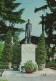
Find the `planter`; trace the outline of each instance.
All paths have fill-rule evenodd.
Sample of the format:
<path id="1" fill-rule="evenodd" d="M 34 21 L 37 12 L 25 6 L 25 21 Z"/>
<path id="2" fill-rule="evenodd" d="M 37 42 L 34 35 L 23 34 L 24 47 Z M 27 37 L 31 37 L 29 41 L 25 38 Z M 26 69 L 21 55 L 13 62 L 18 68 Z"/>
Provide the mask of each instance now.
<path id="1" fill-rule="evenodd" d="M 7 62 L 6 65 L 7 70 L 8 69 L 11 69 L 12 63 L 11 62 Z"/>
<path id="2" fill-rule="evenodd" d="M 35 71 L 33 70 L 28 69 L 24 71 L 26 71 L 26 73 L 33 73 Z"/>
<path id="3" fill-rule="evenodd" d="M 43 70 L 45 68 L 45 64 L 41 64 L 37 66 L 39 67 L 38 68 L 39 70 Z"/>
<path id="4" fill-rule="evenodd" d="M 43 67 L 44 69 L 46 65 L 46 64 L 45 62 L 43 65 L 42 63 Z"/>
<path id="5" fill-rule="evenodd" d="M 13 64 L 13 70 L 18 70 L 18 68 L 17 64 Z"/>

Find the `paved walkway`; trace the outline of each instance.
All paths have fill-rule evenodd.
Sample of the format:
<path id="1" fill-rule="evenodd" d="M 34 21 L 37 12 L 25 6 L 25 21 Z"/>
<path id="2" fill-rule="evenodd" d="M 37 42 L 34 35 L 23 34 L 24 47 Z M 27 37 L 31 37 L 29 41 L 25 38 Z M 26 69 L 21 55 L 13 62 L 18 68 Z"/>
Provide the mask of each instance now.
<path id="1" fill-rule="evenodd" d="M 5 79 L 9 81 L 56 81 L 56 70 L 48 69 L 50 68 L 46 68 L 42 71 L 38 71 L 31 74 L 21 73 L 18 71 L 14 71 L 11 69 L 12 70 L 7 69 L 5 70 L 2 76 L 1 78 L 0 76 L 0 79 Z"/>

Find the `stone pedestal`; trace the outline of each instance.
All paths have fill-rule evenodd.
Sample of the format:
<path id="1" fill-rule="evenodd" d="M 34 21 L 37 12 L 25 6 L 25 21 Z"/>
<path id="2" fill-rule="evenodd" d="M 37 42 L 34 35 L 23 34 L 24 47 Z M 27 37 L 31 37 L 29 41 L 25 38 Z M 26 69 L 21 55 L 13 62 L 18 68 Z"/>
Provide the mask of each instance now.
<path id="1" fill-rule="evenodd" d="M 20 68 L 21 70 L 21 66 L 24 65 L 25 62 L 31 60 L 32 60 L 33 63 L 36 64 L 35 57 L 35 48 L 36 48 L 35 44 L 22 44 L 21 49 L 21 59 Z"/>

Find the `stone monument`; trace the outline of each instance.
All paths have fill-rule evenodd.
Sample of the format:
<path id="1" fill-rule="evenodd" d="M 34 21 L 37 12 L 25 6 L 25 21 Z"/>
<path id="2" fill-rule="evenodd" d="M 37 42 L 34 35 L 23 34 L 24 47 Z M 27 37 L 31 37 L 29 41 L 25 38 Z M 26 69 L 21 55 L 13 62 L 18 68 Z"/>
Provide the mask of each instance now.
<path id="1" fill-rule="evenodd" d="M 28 23 L 26 24 L 25 37 L 25 44 L 22 44 L 21 47 L 21 57 L 20 70 L 21 72 L 21 66 L 23 66 L 25 62 L 30 61 L 30 60 L 35 64 L 36 64 L 35 57 L 35 53 L 36 45 L 31 43 L 31 37 L 32 25 L 30 22 L 29 18 L 28 21 Z"/>

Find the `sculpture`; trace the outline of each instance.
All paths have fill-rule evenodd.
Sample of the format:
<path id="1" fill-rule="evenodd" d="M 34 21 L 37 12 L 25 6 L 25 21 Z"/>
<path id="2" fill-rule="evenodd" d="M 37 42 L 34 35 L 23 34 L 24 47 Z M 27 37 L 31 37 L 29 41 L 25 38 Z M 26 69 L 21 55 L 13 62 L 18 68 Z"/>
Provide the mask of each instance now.
<path id="1" fill-rule="evenodd" d="M 29 18 L 28 20 L 28 24 L 27 22 L 26 26 L 25 30 L 26 28 L 25 33 L 25 43 L 31 43 L 31 37 L 32 25 L 30 22 Z"/>

